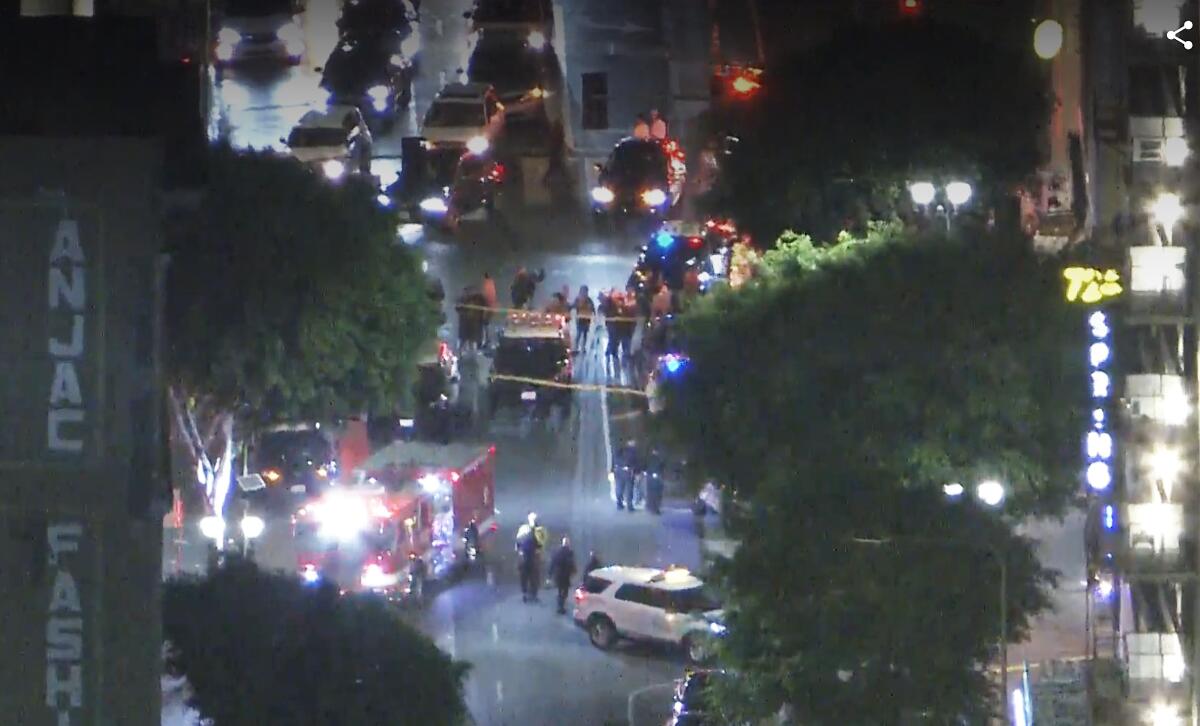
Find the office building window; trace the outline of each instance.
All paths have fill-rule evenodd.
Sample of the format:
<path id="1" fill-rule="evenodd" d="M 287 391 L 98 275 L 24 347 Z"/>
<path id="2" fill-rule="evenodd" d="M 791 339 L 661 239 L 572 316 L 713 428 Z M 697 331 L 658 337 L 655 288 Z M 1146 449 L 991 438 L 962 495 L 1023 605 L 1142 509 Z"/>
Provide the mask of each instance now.
<path id="1" fill-rule="evenodd" d="M 609 129 L 608 110 L 608 97 L 607 74 L 600 72 L 582 73 L 582 128 L 587 129 Z"/>

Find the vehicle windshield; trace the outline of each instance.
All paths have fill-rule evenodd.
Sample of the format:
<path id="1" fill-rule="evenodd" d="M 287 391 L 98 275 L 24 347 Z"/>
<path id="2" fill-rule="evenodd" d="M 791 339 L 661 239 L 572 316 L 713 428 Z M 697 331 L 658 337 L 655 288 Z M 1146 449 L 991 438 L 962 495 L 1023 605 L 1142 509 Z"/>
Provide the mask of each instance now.
<path id="1" fill-rule="evenodd" d="M 342 129 L 334 127 L 295 127 L 287 139 L 287 146 L 294 148 L 340 146 L 347 145 L 348 133 Z"/>
<path id="2" fill-rule="evenodd" d="M 703 586 L 699 586 L 691 588 L 669 591 L 669 601 L 673 609 L 679 612 L 705 612 L 720 609 L 720 602 L 712 592 Z"/>
<path id="3" fill-rule="evenodd" d="M 291 15 L 295 9 L 292 0 L 226 0 L 225 7 L 225 15 L 229 17 L 261 17 L 275 15 Z"/>
<path id="4" fill-rule="evenodd" d="M 609 173 L 619 181 L 632 184 L 650 180 L 665 181 L 667 177 L 665 155 L 660 146 L 654 143 L 633 141 L 618 145 L 613 151 L 607 168 Z"/>
<path id="5" fill-rule="evenodd" d="M 275 462 L 279 461 L 291 463 L 312 461 L 316 463 L 327 463 L 332 457 L 332 448 L 328 441 L 317 431 L 281 431 L 266 434 L 261 437 L 258 448 L 258 459 L 263 462 Z"/>
<path id="6" fill-rule="evenodd" d="M 350 0 L 344 4 L 337 26 L 343 33 L 356 35 L 369 34 L 373 35 L 408 30 L 409 26 L 407 14 L 402 0 Z"/>
<path id="7" fill-rule="evenodd" d="M 500 42 L 494 43 L 481 43 L 473 53 L 468 68 L 468 76 L 473 81 L 492 84 L 500 94 L 519 91 L 523 92 L 539 86 L 542 81 L 542 74 L 534 53 L 519 43 Z"/>
<path id="8" fill-rule="evenodd" d="M 330 55 L 323 72 L 322 85 L 334 93 L 362 93 L 369 86 L 386 82 L 388 54 L 379 47 L 360 43 L 355 43 L 348 48 L 341 46 Z"/>
<path id="9" fill-rule="evenodd" d="M 501 338 L 496 357 L 495 372 L 545 378 L 554 378 L 569 359 L 569 353 L 562 339 L 512 338 Z"/>
<path id="10" fill-rule="evenodd" d="M 425 118 L 425 126 L 458 128 L 463 127 L 481 128 L 487 123 L 482 102 L 441 102 L 435 101 L 431 106 Z"/>

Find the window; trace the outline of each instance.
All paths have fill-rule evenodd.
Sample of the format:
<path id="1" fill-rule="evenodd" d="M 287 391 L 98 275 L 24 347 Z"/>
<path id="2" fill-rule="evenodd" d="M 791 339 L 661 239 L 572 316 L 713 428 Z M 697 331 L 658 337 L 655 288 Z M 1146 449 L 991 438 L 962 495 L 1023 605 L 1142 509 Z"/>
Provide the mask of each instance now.
<path id="1" fill-rule="evenodd" d="M 627 584 L 620 587 L 615 594 L 616 599 L 643 605 L 652 606 L 656 606 L 653 601 L 652 593 L 651 589 L 638 585 Z"/>
<path id="2" fill-rule="evenodd" d="M 592 576 L 588 576 L 583 583 L 583 589 L 587 592 L 593 594 L 597 594 L 601 593 L 611 585 L 610 581 L 600 577 Z"/>
<path id="3" fill-rule="evenodd" d="M 607 74 L 599 72 L 582 73 L 582 128 L 587 129 L 609 129 L 608 110 L 608 99 Z"/>
<path id="4" fill-rule="evenodd" d="M 702 587 L 696 587 L 670 591 L 669 596 L 670 605 L 672 610 L 685 613 L 698 611 L 702 612 L 719 609 L 720 605 L 715 596 Z"/>

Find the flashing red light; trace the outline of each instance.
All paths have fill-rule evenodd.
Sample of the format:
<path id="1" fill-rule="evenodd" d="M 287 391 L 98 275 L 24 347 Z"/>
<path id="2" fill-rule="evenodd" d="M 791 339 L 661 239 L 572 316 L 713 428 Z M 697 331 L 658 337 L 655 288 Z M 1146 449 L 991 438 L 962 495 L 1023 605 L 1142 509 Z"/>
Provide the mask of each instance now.
<path id="1" fill-rule="evenodd" d="M 905 16 L 914 17 L 921 15 L 923 11 L 923 5 L 922 0 L 900 0 L 900 13 Z"/>
<path id="2" fill-rule="evenodd" d="M 490 532 L 494 532 L 498 531 L 498 524 L 494 522 L 490 525 L 489 530 Z"/>
<path id="3" fill-rule="evenodd" d="M 700 249 L 703 245 L 703 239 L 700 237 L 690 237 L 688 240 L 688 246 L 693 249 Z"/>
<path id="4" fill-rule="evenodd" d="M 574 599 L 576 603 L 581 603 L 584 599 L 586 595 L 584 589 L 581 587 L 577 588 L 574 594 Z"/>
<path id="5" fill-rule="evenodd" d="M 450 475 L 450 479 L 452 483 L 456 483 L 460 480 L 461 476 L 458 471 L 451 471 Z"/>
<path id="6" fill-rule="evenodd" d="M 491 445 L 490 447 L 489 445 L 488 453 L 493 455 L 496 453 L 496 449 L 495 445 Z"/>

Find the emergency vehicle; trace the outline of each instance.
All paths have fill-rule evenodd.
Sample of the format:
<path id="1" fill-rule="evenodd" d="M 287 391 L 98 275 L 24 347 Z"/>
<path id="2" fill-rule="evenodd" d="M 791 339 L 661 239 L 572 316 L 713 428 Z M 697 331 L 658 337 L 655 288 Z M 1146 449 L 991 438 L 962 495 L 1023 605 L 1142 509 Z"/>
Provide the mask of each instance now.
<path id="1" fill-rule="evenodd" d="M 298 568 L 304 581 L 328 580 L 337 584 L 342 591 L 375 591 L 393 598 L 407 595 L 410 554 L 425 561 L 430 578 L 443 577 L 465 559 L 463 532 L 471 521 L 476 521 L 482 546 L 496 531 L 494 497 L 495 446 L 457 443 L 446 445 L 404 441 L 389 445 L 373 454 L 354 472 L 354 484 L 332 487 L 326 494 L 305 504 L 293 518 L 293 532 L 298 554 Z"/>

